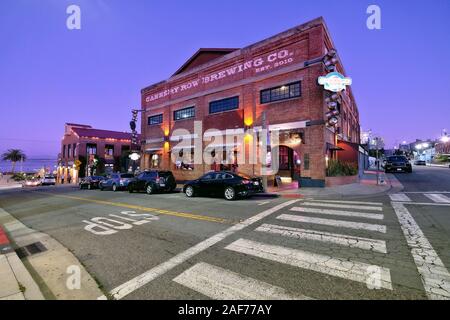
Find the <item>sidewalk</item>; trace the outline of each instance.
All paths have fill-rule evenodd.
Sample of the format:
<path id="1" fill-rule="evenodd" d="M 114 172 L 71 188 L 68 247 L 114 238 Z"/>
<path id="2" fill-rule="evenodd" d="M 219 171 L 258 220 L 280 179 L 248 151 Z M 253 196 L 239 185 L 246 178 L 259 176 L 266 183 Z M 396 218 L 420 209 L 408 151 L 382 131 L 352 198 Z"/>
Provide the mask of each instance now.
<path id="1" fill-rule="evenodd" d="M 38 277 L 37 281 L 43 290 L 42 292 L 47 299 L 67 300 L 94 300 L 104 295 L 95 279 L 90 275 L 74 254 L 60 243 L 45 233 L 39 232 L 28 227 L 16 219 L 0 207 L 0 224 L 8 233 L 12 242 L 19 248 L 25 248 L 27 252 L 26 256 L 24 260 Z M 7 281 L 3 279 L 3 267 L 5 270 L 5 274 L 10 280 L 8 284 L 9 291 L 6 293 L 17 292 L 17 287 L 22 288 L 16 283 L 20 283 L 27 289 L 24 294 L 24 299 L 39 299 L 33 296 L 27 298 L 27 292 L 30 285 L 24 280 L 16 281 L 15 286 L 11 276 L 11 272 L 7 272 L 7 265 L 3 264 L 0 273 L 0 278 L 1 290 L 3 290 L 3 283 Z M 80 277 L 80 288 L 72 289 L 67 286 L 68 277 L 73 273 L 68 272 L 69 268 L 78 268 Z M 13 250 L 13 263 L 15 262 L 24 268 L 22 262 Z M 40 250 L 28 250 L 32 246 Z M 12 272 L 18 277 L 16 272 Z M 20 294 L 16 296 L 20 299 Z"/>
<path id="2" fill-rule="evenodd" d="M 12 249 L 8 238 L 2 227 L 0 225 L 0 300 L 45 300 L 38 286 L 15 252 Z"/>
<path id="3" fill-rule="evenodd" d="M 12 176 L 7 176 L 9 175 L 0 177 L 0 191 L 3 190 L 8 190 L 13 189 L 22 188 L 22 183 L 16 182 L 9 178 Z"/>
<path id="4" fill-rule="evenodd" d="M 331 187 L 319 188 L 302 188 L 296 189 L 291 186 L 287 189 L 283 187 L 277 188 L 269 187 L 267 191 L 268 194 L 275 194 L 284 197 L 322 197 L 335 196 L 339 197 L 360 196 L 366 196 L 379 195 L 394 191 L 397 192 L 401 191 L 403 187 L 393 174 L 386 174 L 382 171 L 379 172 L 380 180 L 381 184 L 377 184 L 377 175 L 376 170 L 366 170 L 364 173 L 359 182 L 351 184 Z"/>

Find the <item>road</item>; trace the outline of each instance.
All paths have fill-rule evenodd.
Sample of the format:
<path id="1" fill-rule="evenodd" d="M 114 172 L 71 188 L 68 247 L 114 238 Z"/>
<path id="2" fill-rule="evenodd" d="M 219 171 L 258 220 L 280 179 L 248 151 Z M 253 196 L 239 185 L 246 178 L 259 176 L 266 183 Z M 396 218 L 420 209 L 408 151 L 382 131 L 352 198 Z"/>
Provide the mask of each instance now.
<path id="1" fill-rule="evenodd" d="M 449 290 L 450 204 L 445 202 L 450 196 L 450 170 L 442 168 L 425 168 L 417 167 L 412 174 L 395 174 L 405 187 L 404 193 L 392 195 L 378 195 L 355 199 L 297 199 L 277 197 L 258 197 L 230 202 L 221 199 L 199 198 L 188 199 L 180 193 L 150 195 L 81 190 L 68 187 L 53 187 L 0 192 L 0 207 L 31 228 L 48 234 L 72 251 L 85 267 L 115 299 L 186 299 L 231 298 L 254 299 L 259 298 L 300 299 L 433 299 L 450 298 Z"/>

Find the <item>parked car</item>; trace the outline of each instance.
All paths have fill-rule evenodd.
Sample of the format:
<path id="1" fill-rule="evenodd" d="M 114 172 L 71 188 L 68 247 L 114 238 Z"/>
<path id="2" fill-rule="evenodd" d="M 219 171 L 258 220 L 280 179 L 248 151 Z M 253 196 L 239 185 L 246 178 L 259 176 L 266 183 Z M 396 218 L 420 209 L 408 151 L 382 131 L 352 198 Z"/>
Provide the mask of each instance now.
<path id="1" fill-rule="evenodd" d="M 193 197 L 198 195 L 213 196 L 221 196 L 228 200 L 234 200 L 239 197 L 246 197 L 259 192 L 263 192 L 262 179 L 250 177 L 243 174 L 239 174 L 223 171 L 218 172 L 210 172 L 195 180 L 187 182 L 184 187 L 183 190 L 187 197 Z"/>
<path id="2" fill-rule="evenodd" d="M 23 187 L 36 187 L 41 185 L 42 181 L 42 180 L 35 178 L 30 178 L 32 179 L 28 179 L 23 183 Z"/>
<path id="3" fill-rule="evenodd" d="M 128 189 L 130 193 L 135 192 L 139 192 L 144 191 L 148 194 L 152 194 L 156 192 L 171 192 L 175 190 L 176 186 L 176 182 L 174 177 L 171 171 L 155 171 L 145 171 L 141 173 L 128 184 Z"/>
<path id="4" fill-rule="evenodd" d="M 396 156 L 392 156 L 388 157 L 386 162 L 385 169 L 385 173 L 393 171 L 398 172 L 405 172 L 412 173 L 412 166 L 410 162 L 405 156 L 398 155 Z"/>
<path id="5" fill-rule="evenodd" d="M 45 186 L 46 185 L 56 185 L 56 177 L 52 175 L 45 175 L 43 179 L 42 177 L 41 184 L 41 185 Z"/>
<path id="6" fill-rule="evenodd" d="M 123 190 L 127 189 L 129 182 L 134 178 L 134 174 L 122 173 L 114 173 L 116 174 L 111 174 L 110 176 L 103 180 L 99 182 L 99 187 L 101 191 L 106 190 L 110 190 L 114 191 Z"/>
<path id="7" fill-rule="evenodd" d="M 415 160 L 414 163 L 414 165 L 418 165 L 419 167 L 419 165 L 424 166 L 426 166 L 426 161 L 422 160 Z"/>
<path id="8" fill-rule="evenodd" d="M 90 177 L 83 178 L 79 183 L 79 188 L 82 189 L 87 189 L 89 190 L 94 189 L 98 189 L 101 181 L 105 180 L 105 177 L 99 176 L 88 176 Z"/>

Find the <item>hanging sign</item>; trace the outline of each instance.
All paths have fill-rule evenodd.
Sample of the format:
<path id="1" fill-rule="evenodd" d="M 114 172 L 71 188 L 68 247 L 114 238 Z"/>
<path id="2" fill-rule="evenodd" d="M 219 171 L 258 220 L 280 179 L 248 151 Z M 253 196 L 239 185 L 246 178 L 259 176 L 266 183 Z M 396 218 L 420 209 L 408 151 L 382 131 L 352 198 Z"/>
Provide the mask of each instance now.
<path id="1" fill-rule="evenodd" d="M 341 74 L 337 72 L 332 72 L 324 76 L 322 76 L 318 78 L 318 82 L 319 84 L 324 86 L 324 89 L 333 92 L 340 92 L 346 89 L 346 86 L 348 86 L 352 84 L 352 79 L 350 78 L 345 77 Z"/>

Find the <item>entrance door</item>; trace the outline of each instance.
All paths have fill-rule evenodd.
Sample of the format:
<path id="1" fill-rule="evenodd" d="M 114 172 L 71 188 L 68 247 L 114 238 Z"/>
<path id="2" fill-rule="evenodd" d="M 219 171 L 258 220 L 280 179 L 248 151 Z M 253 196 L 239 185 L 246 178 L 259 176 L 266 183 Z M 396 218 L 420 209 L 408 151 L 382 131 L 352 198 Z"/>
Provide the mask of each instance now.
<path id="1" fill-rule="evenodd" d="M 279 146 L 279 173 L 280 177 L 292 178 L 293 176 L 294 167 L 293 156 L 293 150 L 290 148 L 286 146 Z"/>

